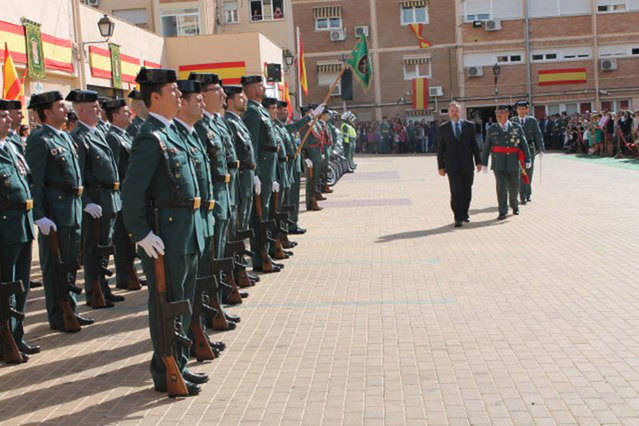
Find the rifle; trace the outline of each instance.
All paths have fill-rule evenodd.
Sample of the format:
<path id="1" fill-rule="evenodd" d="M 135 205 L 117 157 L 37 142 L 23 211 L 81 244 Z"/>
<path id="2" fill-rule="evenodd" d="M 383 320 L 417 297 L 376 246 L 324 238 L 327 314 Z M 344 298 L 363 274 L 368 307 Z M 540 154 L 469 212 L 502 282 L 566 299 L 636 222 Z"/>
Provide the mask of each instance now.
<path id="1" fill-rule="evenodd" d="M 265 221 L 263 217 L 263 211 L 262 207 L 261 196 L 257 195 L 255 198 L 256 212 L 258 219 L 258 243 L 260 255 L 262 259 L 262 270 L 265 272 L 269 272 L 273 271 L 273 265 L 267 250 L 267 245 L 270 240 L 272 240 L 269 234 L 269 228 L 274 226 L 274 221 Z"/>
<path id="2" fill-rule="evenodd" d="M 250 280 L 246 271 L 246 264 L 243 256 L 253 257 L 254 253 L 246 249 L 243 240 L 247 239 L 253 236 L 253 232 L 250 230 L 245 231 L 236 232 L 235 236 L 236 240 L 227 242 L 227 251 L 231 251 L 236 259 L 235 264 L 235 276 L 237 284 L 240 288 L 244 288 L 254 286 L 254 282 Z"/>
<path id="3" fill-rule="evenodd" d="M 246 250 L 243 241 L 239 239 L 239 241 L 228 241 L 225 248 L 225 256 L 230 257 L 233 261 L 233 269 L 225 274 L 231 289 L 231 293 L 227 297 L 224 303 L 233 304 L 242 304 L 242 296 L 239 290 L 238 282 L 236 279 L 236 275 L 239 270 L 243 270 L 244 266 L 241 260 L 241 257 L 250 252 Z"/>
<path id="4" fill-rule="evenodd" d="M 204 360 L 211 360 L 217 358 L 217 352 L 213 350 L 208 337 L 205 332 L 202 323 L 203 318 L 210 317 L 215 317 L 219 312 L 219 302 L 217 310 L 208 303 L 212 300 L 217 303 L 217 285 L 213 276 L 210 274 L 196 279 L 196 285 L 193 309 L 193 314 L 191 320 L 191 331 L 193 338 L 195 349 L 196 359 L 200 362 Z"/>
<path id="5" fill-rule="evenodd" d="M 49 236 L 54 265 L 56 280 L 57 281 L 55 287 L 58 291 L 57 302 L 62 311 L 63 319 L 63 327 L 66 332 L 76 332 L 80 330 L 81 326 L 73 310 L 68 292 L 70 291 L 78 295 L 83 291 L 78 287 L 71 283 L 70 274 L 74 273 L 81 267 L 77 261 L 63 262 L 62 259 L 59 239 L 56 231 L 51 230 Z"/>
<path id="6" fill-rule="evenodd" d="M 93 280 L 92 287 L 91 303 L 93 308 L 104 308 L 106 305 L 104 294 L 102 290 L 102 275 L 108 275 L 108 271 L 103 264 L 106 257 L 113 253 L 113 246 L 100 245 L 100 232 L 101 218 L 92 218 L 95 249 L 95 255 L 97 258 L 99 270 L 96 279 Z"/>
<path id="7" fill-rule="evenodd" d="M 181 324 L 176 320 L 179 316 L 191 314 L 191 306 L 188 300 L 169 302 L 167 298 L 167 289 L 164 256 L 160 255 L 154 260 L 155 292 L 150 296 L 155 298 L 155 304 L 159 321 L 156 325 L 158 327 L 157 340 L 158 352 L 166 368 L 166 389 L 169 397 L 182 396 L 187 396 L 189 393 L 176 360 L 175 352 L 178 343 L 189 347 L 191 341 L 182 333 Z M 155 230 L 159 235 L 159 209 L 155 208 L 154 213 Z"/>
<path id="8" fill-rule="evenodd" d="M 273 213 L 273 217 L 275 222 L 275 226 L 273 232 L 272 237 L 274 241 L 274 259 L 285 259 L 289 257 L 283 250 L 282 241 L 283 235 L 286 233 L 288 229 L 284 229 L 282 225 L 284 221 L 288 219 L 288 214 L 284 213 L 279 210 L 279 199 L 280 193 L 275 191 L 273 205 L 274 203 Z"/>
<path id="9" fill-rule="evenodd" d="M 24 288 L 21 280 L 9 282 L 0 282 L 0 344 L 2 348 L 0 355 L 0 360 L 7 363 L 16 364 L 26 362 L 27 359 L 22 355 L 10 330 L 10 321 L 12 316 L 18 320 L 24 319 L 24 314 L 11 307 L 10 302 L 10 296 L 19 292 L 24 292 Z"/>
<path id="10" fill-rule="evenodd" d="M 219 279 L 220 273 L 227 271 L 232 274 L 233 266 L 233 258 L 228 258 L 212 259 L 211 264 L 211 282 L 215 283 L 216 288 L 215 292 L 209 294 L 210 299 L 212 302 L 215 313 L 211 319 L 211 327 L 215 330 L 230 330 L 232 327 L 227 320 L 219 301 L 217 290 L 219 285 L 223 285 Z"/>

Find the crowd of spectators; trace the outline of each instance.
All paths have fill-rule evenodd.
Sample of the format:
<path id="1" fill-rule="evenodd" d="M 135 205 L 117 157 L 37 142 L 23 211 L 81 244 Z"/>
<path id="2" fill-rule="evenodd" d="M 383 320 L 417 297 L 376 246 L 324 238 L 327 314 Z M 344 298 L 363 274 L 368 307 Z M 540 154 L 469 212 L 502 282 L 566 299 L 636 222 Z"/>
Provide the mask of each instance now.
<path id="1" fill-rule="evenodd" d="M 438 120 L 427 122 L 425 120 L 417 121 L 398 118 L 390 120 L 385 116 L 381 122 L 376 121 L 368 122 L 357 122 L 357 152 L 364 153 L 380 153 L 384 154 L 393 153 L 429 153 L 436 152 L 437 148 L 437 129 L 439 125 Z"/>

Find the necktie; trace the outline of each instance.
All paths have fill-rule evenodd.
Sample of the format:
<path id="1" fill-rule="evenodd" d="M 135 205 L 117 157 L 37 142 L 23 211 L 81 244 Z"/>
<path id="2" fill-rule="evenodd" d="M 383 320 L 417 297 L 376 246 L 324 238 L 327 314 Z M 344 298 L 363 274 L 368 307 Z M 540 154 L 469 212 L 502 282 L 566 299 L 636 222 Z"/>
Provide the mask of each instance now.
<path id="1" fill-rule="evenodd" d="M 461 133 L 461 129 L 459 120 L 456 124 L 456 133 L 457 139 L 460 139 Z"/>

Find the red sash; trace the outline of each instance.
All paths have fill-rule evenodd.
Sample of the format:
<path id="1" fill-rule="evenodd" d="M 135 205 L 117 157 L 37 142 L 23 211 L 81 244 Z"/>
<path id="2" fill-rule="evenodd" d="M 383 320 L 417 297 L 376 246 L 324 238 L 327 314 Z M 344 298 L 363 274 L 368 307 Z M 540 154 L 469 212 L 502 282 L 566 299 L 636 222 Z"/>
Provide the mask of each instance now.
<path id="1" fill-rule="evenodd" d="M 524 153 L 520 148 L 512 147 L 497 146 L 493 146 L 491 151 L 497 153 L 508 154 L 517 153 L 521 168 L 522 179 L 525 184 L 529 184 L 530 182 L 529 177 L 526 172 L 525 165 L 525 157 Z"/>

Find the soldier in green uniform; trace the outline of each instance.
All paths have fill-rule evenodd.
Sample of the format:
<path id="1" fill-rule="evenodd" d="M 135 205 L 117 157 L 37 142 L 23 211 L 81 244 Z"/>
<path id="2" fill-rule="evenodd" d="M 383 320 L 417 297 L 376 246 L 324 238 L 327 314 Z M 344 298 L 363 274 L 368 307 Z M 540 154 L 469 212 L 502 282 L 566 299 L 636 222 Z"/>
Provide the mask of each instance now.
<path id="1" fill-rule="evenodd" d="M 81 234 L 83 182 L 77 153 L 71 137 L 61 130 L 66 121 L 67 110 L 60 92 L 54 91 L 30 96 L 30 106 L 34 108 L 43 126 L 32 132 L 27 140 L 26 159 L 32 172 L 32 193 L 34 202 L 33 217 L 40 231 L 38 236 L 39 258 L 42 272 L 48 318 L 51 329 L 65 331 L 64 322 L 60 300 L 68 300 L 75 315 L 82 326 L 92 324 L 95 320 L 79 316 L 76 311 L 77 305 L 74 294 L 67 288 L 60 288 L 61 284 L 57 272 L 57 261 L 73 263 L 79 259 Z M 60 246 L 60 260 L 55 257 L 50 235 L 51 231 L 56 231 Z M 65 284 L 75 284 L 75 272 L 64 273 Z"/>
<path id="2" fill-rule="evenodd" d="M 543 155 L 544 150 L 543 135 L 537 120 L 534 116 L 529 115 L 529 102 L 524 100 L 515 104 L 517 115 L 511 119 L 512 122 L 521 125 L 524 131 L 530 152 L 530 168 L 526 168 L 526 172 L 528 177 L 529 183 L 525 183 L 524 179 L 521 180 L 520 196 L 521 204 L 526 205 L 531 199 L 531 189 L 534 167 L 534 161 L 537 154 Z"/>
<path id="3" fill-rule="evenodd" d="M 487 129 L 487 135 L 482 154 L 482 164 L 487 165 L 489 155 L 491 155 L 491 167 L 495 175 L 499 212 L 498 221 L 506 218 L 509 202 L 515 216 L 519 214 L 518 197 L 520 176 L 529 165 L 528 163 L 530 158 L 528 146 L 522 126 L 508 121 L 509 111 L 508 105 L 498 105 L 496 112 L 497 122 Z"/>
<path id="4" fill-rule="evenodd" d="M 257 159 L 256 173 L 261 184 L 260 193 L 261 214 L 265 221 L 270 217 L 270 207 L 273 190 L 277 188 L 276 176 L 278 152 L 279 146 L 276 139 L 272 120 L 262 103 L 265 96 L 265 89 L 262 76 L 243 76 L 241 82 L 248 99 L 249 99 L 247 109 L 243 117 L 244 122 L 250 133 Z M 260 245 L 258 228 L 258 212 L 254 209 L 252 217 L 252 228 L 256 231 L 251 241 L 252 250 L 254 254 L 253 261 L 253 270 L 265 272 L 279 272 L 284 265 L 273 263 L 268 254 L 270 250 L 270 244 L 266 242 Z M 268 259 L 263 259 L 260 253 L 260 246 L 264 246 Z"/>
<path id="5" fill-rule="evenodd" d="M 71 132 L 78 154 L 78 160 L 85 188 L 82 199 L 85 215 L 82 222 L 83 240 L 85 291 L 86 303 L 94 308 L 113 307 L 113 302 L 123 301 L 125 297 L 112 294 L 105 276 L 105 268 L 108 263 L 108 255 L 100 254 L 97 246 L 111 246 L 116 217 L 121 208 L 120 192 L 120 181 L 116 159 L 102 132 L 97 128 L 100 112 L 97 92 L 89 90 L 72 90 L 65 100 L 72 102 L 79 121 L 78 126 Z M 104 306 L 92 300 L 97 290 L 92 287 L 97 284 L 101 286 L 105 302 Z"/>
<path id="6" fill-rule="evenodd" d="M 4 106 L 9 113 L 12 122 L 11 127 L 7 136 L 7 140 L 14 145 L 21 156 L 24 156 L 25 152 L 25 146 L 19 133 L 20 127 L 23 119 L 22 106 L 21 102 L 18 100 L 6 100 Z"/>
<path id="7" fill-rule="evenodd" d="M 9 132 L 11 128 L 12 120 L 10 110 L 13 106 L 13 101 L 0 100 L 0 260 L 1 282 L 13 282 L 21 279 L 23 288 L 9 297 L 9 306 L 19 312 L 24 313 L 29 289 L 32 242 L 34 238 L 33 231 L 33 217 L 32 212 L 33 202 L 29 185 L 29 169 L 23 156 L 19 154 L 18 149 L 9 139 Z M 40 352 L 39 346 L 27 344 L 24 339 L 23 318 L 10 317 L 10 330 L 21 354 L 21 358 L 23 362 L 28 360 L 28 355 Z"/>
<path id="8" fill-rule="evenodd" d="M 140 92 L 134 89 L 129 93 L 128 98 L 131 99 L 130 109 L 132 110 L 135 116 L 126 130 L 129 135 L 133 138 L 136 136 L 142 126 L 148 115 L 148 110 L 145 105 Z"/>
<path id="9" fill-rule="evenodd" d="M 282 208 L 285 190 L 290 186 L 287 165 L 288 158 L 287 157 L 286 146 L 278 126 L 277 117 L 277 106 L 278 100 L 275 98 L 267 97 L 262 101 L 262 105 L 269 115 L 272 121 L 273 129 L 273 136 L 275 144 L 278 148 L 277 155 L 276 176 L 273 187 L 273 192 L 279 192 L 279 205 L 271 205 L 271 210 L 278 210 Z"/>
<path id="10" fill-rule="evenodd" d="M 102 133 L 105 138 L 108 132 L 110 125 L 107 119 L 105 108 L 106 103 L 111 100 L 109 97 L 98 96 L 98 107 L 99 117 L 98 122 L 95 127 Z"/>
<path id="11" fill-rule="evenodd" d="M 140 254 L 150 293 L 156 293 L 156 279 L 153 260 L 164 255 L 168 302 L 189 300 L 189 296 L 194 294 L 199 259 L 204 249 L 204 225 L 200 209 L 201 195 L 189 145 L 175 130 L 172 121 L 180 106 L 181 94 L 177 87 L 175 71 L 167 69 L 150 69 L 142 68 L 135 79 L 140 84 L 142 96 L 149 110 L 149 116 L 136 137 L 132 147 L 126 179 L 123 185 L 123 215 L 126 229 L 131 232 L 137 245 L 142 248 Z M 158 351 L 160 324 L 155 297 L 149 297 L 149 325 L 154 351 L 150 366 L 156 392 L 166 392 L 166 368 Z M 190 372 L 186 367 L 190 355 L 188 346 L 178 341 L 176 361 L 186 383 L 189 395 L 197 395 L 200 391 L 199 384 L 209 381 L 207 375 Z M 180 315 L 176 320 L 187 331 L 190 326 L 191 315 Z M 153 217 L 158 217 L 159 224 L 154 223 Z"/>
<path id="12" fill-rule="evenodd" d="M 126 130 L 131 123 L 131 113 L 125 99 L 120 98 L 106 102 L 104 106 L 106 114 L 110 124 L 106 139 L 116 161 L 119 178 L 122 182 L 126 175 L 132 143 L 132 139 Z M 118 211 L 116 217 L 113 234 L 114 254 L 114 260 L 116 272 L 116 287 L 120 289 L 139 290 L 142 284 L 138 278 L 134 267 L 135 247 L 125 228 L 121 211 Z"/>
<path id="13" fill-rule="evenodd" d="M 332 193 L 333 191 L 328 184 L 328 176 L 329 164 L 332 147 L 334 143 L 333 138 L 333 132 L 329 124 L 329 121 L 331 117 L 331 112 L 328 110 L 324 110 L 320 116 L 318 123 L 320 125 L 322 137 L 321 170 L 320 175 L 320 193 Z"/>
<path id="14" fill-rule="evenodd" d="M 319 122 L 305 124 L 299 133 L 305 136 L 308 132 L 307 140 L 303 142 L 302 152 L 304 153 L 304 160 L 307 172 L 305 195 L 306 201 L 306 209 L 312 211 L 318 211 L 323 209 L 318 204 L 318 194 L 320 194 L 320 184 L 319 175 L 321 167 L 322 157 L 322 129 Z M 312 114 L 312 106 L 307 106 L 302 111 L 303 115 Z M 310 132 L 307 130 L 312 125 Z"/>

